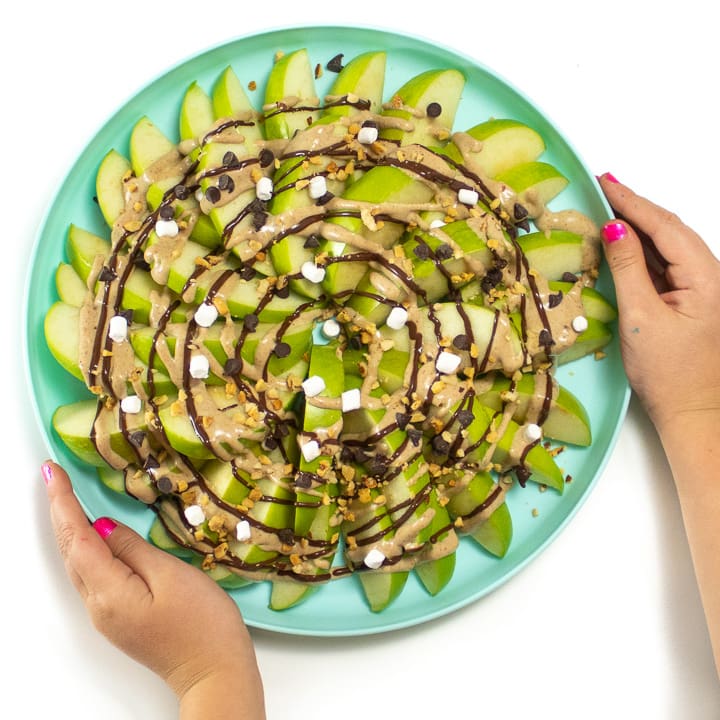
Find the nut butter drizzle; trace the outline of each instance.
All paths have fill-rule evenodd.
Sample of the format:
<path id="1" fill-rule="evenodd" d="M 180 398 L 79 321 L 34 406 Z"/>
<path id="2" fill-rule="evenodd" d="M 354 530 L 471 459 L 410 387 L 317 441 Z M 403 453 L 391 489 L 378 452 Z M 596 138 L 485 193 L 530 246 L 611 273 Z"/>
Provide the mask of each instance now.
<path id="1" fill-rule="evenodd" d="M 401 287 L 402 300 L 365 290 L 354 293 L 389 308 L 408 306 L 407 328 L 410 353 L 403 388 L 391 396 L 383 422 L 364 437 L 324 442 L 324 448 L 332 448 L 330 475 L 340 481 L 342 448 L 363 449 L 364 459 L 356 467 L 374 480 L 379 493 L 389 483 L 406 480 L 403 469 L 416 468 L 411 483 L 427 478 L 423 485 L 406 500 L 390 507 L 377 508 L 351 531 L 358 548 L 382 545 L 390 550 L 383 565 L 395 568 L 408 567 L 455 531 L 449 524 L 424 535 L 425 541 L 393 545 L 394 539 L 411 521 L 426 525 L 431 495 L 437 491 L 417 435 L 406 431 L 422 430 L 430 443 L 447 431 L 456 436 L 435 458 L 442 467 L 461 469 L 465 484 L 481 466 L 460 460 L 490 443 L 491 431 L 509 419 L 509 408 L 499 411 L 474 443 L 465 442 L 461 431 L 468 423 L 479 393 L 478 378 L 493 368 L 493 352 L 500 339 L 501 308 L 487 301 L 494 314 L 489 342 L 479 344 L 461 295 L 441 257 L 426 244 L 421 234 L 415 235 L 447 285 L 446 299 L 456 308 L 468 347 L 476 346 L 480 352 L 467 353 L 468 374 L 439 431 L 425 421 L 433 412 L 442 375 L 428 370 L 446 340 L 435 306 L 409 271 L 405 253 L 395 262 L 391 251 L 374 246 L 365 236 L 350 232 L 345 254 L 322 257 L 322 266 L 353 262 L 374 269 Z M 539 324 L 538 341 L 552 365 L 552 324 L 545 309 L 544 288 L 539 286 L 516 238 L 518 225 L 504 209 L 488 183 L 468 166 L 421 147 L 434 162 L 408 158 L 394 143 L 377 143 L 360 155 L 356 143 L 344 138 L 309 150 L 299 147 L 299 139 L 273 145 L 274 167 L 260 161 L 260 157 L 230 158 L 219 166 L 197 171 L 197 163 L 189 163 L 182 184 L 165 193 L 161 207 L 144 217 L 139 230 L 120 232 L 105 263 L 95 306 L 95 333 L 86 372 L 87 383 L 115 402 L 100 401 L 91 437 L 100 455 L 115 467 L 120 460 L 102 434 L 102 416 L 122 398 L 113 386 L 113 343 L 106 334 L 109 316 L 122 311 L 124 290 L 131 272 L 144 261 L 143 254 L 161 208 L 199 188 L 202 181 L 230 174 L 239 181 L 254 168 L 265 166 L 266 173 L 286 162 L 283 173 L 275 175 L 277 195 L 298 190 L 299 179 L 287 179 L 307 162 L 319 158 L 314 174 L 332 176 L 324 158 L 353 160 L 356 171 L 383 165 L 394 166 L 437 189 L 475 189 L 481 196 L 487 216 L 494 218 L 506 235 L 505 245 L 491 250 L 503 268 L 514 258 L 514 272 L 507 266 L 502 277 L 527 287 Z M 161 407 L 155 385 L 159 345 L 181 304 L 178 298 L 168 303 L 155 323 L 145 381 L 150 420 L 141 443 L 118 406 L 120 431 L 133 451 L 138 468 L 150 469 L 155 491 L 154 506 L 171 537 L 180 545 L 202 550 L 213 563 L 221 563 L 250 578 L 290 576 L 306 582 L 321 582 L 364 568 L 349 551 L 347 567 L 325 567 L 339 545 L 337 541 L 301 538 L 260 522 L 250 510 L 232 505 L 217 495 L 192 460 L 173 449 L 158 418 Z M 285 217 L 272 216 L 267 202 L 251 200 L 222 228 L 219 247 L 207 254 L 186 280 L 180 296 L 196 298 L 204 275 L 223 263 L 231 265 L 212 278 L 203 302 L 224 301 L 235 282 L 260 282 L 252 263 L 285 237 L 321 235 L 328 222 L 341 217 L 364 219 L 364 206 L 330 196 Z M 274 455 L 269 461 L 273 474 L 260 474 L 287 489 L 307 480 L 298 470 L 278 472 L 278 464 L 293 465 L 288 445 L 299 425 L 293 412 L 272 407 L 267 390 L 256 388 L 259 380 L 267 387 L 277 382 L 270 371 L 271 352 L 260 367 L 249 366 L 240 353 L 252 330 L 242 325 L 229 364 L 221 374 L 258 405 Z M 206 534 L 200 539 L 182 515 L 183 491 L 206 500 L 207 506 L 229 518 L 228 529 L 246 519 L 265 545 L 276 550 L 275 558 L 247 564 L 231 553 L 217 554 L 224 540 L 212 541 Z M 190 355 L 202 342 L 203 332 L 191 317 L 176 340 L 176 357 L 180 359 L 184 411 L 202 445 L 213 455 L 232 464 L 233 476 L 247 488 L 256 487 L 239 469 L 245 455 L 229 456 L 205 423 L 198 404 L 202 383 L 190 376 Z M 295 324 L 312 312 L 317 320 L 326 308 L 341 310 L 349 292 L 306 301 L 274 326 L 274 342 L 279 345 Z M 414 227 L 420 210 L 442 210 L 435 201 L 409 209 L 382 202 L 371 209 L 375 222 Z M 526 294 L 519 299 L 524 365 L 534 359 Z M 463 517 L 469 524 L 503 501 L 505 488 L 498 483 L 484 501 Z M 382 126 L 383 116 L 369 113 L 369 103 L 338 98 L 324 107 L 350 105 L 358 111 L 357 123 L 369 120 Z M 253 124 L 244 120 L 222 121 L 200 139 L 201 150 L 226 132 Z M 319 509 L 323 500 L 307 501 L 262 493 L 256 501 Z M 257 319 L 281 292 L 276 283 L 266 283 L 252 315 Z M 232 248 L 254 237 L 263 239 L 253 258 L 249 253 L 233 268 Z M 544 423 L 551 409 L 553 384 L 548 370 L 537 424 Z M 538 441 L 525 442 L 504 472 L 525 468 L 526 457 Z M 316 106 L 278 104 L 265 118 L 279 113 L 316 111 Z M 392 453 L 384 455 L 382 442 L 396 431 L 408 433 Z M 368 375 L 376 378 L 378 357 L 368 345 Z M 314 473 L 308 473 L 311 491 L 328 481 Z M 341 492 L 339 498 L 347 505 L 357 505 L 357 496 Z M 302 558 L 302 568 L 292 567 L 287 557 L 293 552 Z M 170 470 L 172 491 L 157 481 Z M 410 407 L 424 420 L 409 422 Z M 470 216 L 467 208 L 460 207 L 459 220 Z M 229 402 L 211 412 L 221 413 L 233 405 Z M 121 252 L 129 245 L 130 250 L 123 264 Z M 286 281 L 301 278 L 300 272 L 287 276 Z M 164 513 L 174 507 L 171 522 Z"/>

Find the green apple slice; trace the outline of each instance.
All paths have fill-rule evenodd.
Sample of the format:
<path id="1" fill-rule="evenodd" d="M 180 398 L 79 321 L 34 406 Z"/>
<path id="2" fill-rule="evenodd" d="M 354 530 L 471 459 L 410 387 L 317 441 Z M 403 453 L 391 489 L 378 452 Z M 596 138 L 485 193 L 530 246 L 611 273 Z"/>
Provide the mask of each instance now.
<path id="1" fill-rule="evenodd" d="M 179 117 L 179 132 L 181 140 L 201 140 L 203 135 L 208 132 L 215 122 L 215 118 L 211 98 L 196 81 L 187 88 L 182 100 Z"/>
<path id="2" fill-rule="evenodd" d="M 51 353 L 58 363 L 67 371 L 79 380 L 84 381 L 84 377 L 79 365 L 79 338 L 80 334 L 79 325 L 80 310 L 78 306 L 70 305 L 59 300 L 51 306 L 45 316 L 44 323 L 45 338 Z"/>
<path id="3" fill-rule="evenodd" d="M 156 547 L 176 556 L 185 559 L 193 557 L 195 553 L 190 549 L 179 544 L 172 538 L 159 516 L 154 519 L 152 524 L 148 533 L 148 538 Z"/>
<path id="4" fill-rule="evenodd" d="M 554 230 L 547 233 L 542 230 L 518 237 L 518 243 L 528 261 L 530 266 L 551 281 L 557 281 L 562 279 L 565 273 L 575 273 L 590 269 L 594 256 L 589 257 L 586 244 L 582 236 L 568 231 Z"/>
<path id="5" fill-rule="evenodd" d="M 427 146 L 443 145 L 449 138 L 465 82 L 464 74 L 455 69 L 426 70 L 412 78 L 393 94 L 393 99 L 382 112 L 383 117 L 388 118 L 388 123 L 381 130 L 379 137 L 406 145 L 414 143 Z M 390 121 L 397 117 L 398 123 Z M 397 103 L 398 107 L 392 107 Z"/>
<path id="6" fill-rule="evenodd" d="M 350 115 L 355 112 L 355 108 L 348 104 L 332 104 L 333 100 L 349 95 L 353 95 L 370 103 L 369 110 L 373 114 L 379 112 L 383 95 L 387 56 L 386 52 L 378 51 L 371 51 L 359 55 L 355 57 L 345 65 L 333 83 L 328 93 L 329 103 L 322 111 L 322 118 Z"/>
<path id="7" fill-rule="evenodd" d="M 108 227 L 112 228 L 116 220 L 123 213 L 126 204 L 125 193 L 125 181 L 132 173 L 132 166 L 128 159 L 113 149 L 108 152 L 100 163 L 96 177 L 96 195 L 99 207 Z"/>
<path id="8" fill-rule="evenodd" d="M 66 250 L 70 263 L 84 284 L 87 280 L 98 256 L 105 258 L 110 254 L 111 246 L 109 241 L 72 223 L 69 228 L 66 243 Z"/>
<path id="9" fill-rule="evenodd" d="M 612 322 L 617 319 L 617 310 L 611 302 L 599 291 L 595 288 L 591 287 L 583 287 L 581 291 L 581 298 L 585 314 L 587 318 L 591 318 L 607 324 Z M 572 288 L 575 283 L 559 281 L 550 281 L 548 284 L 549 290 L 554 293 L 561 292 L 568 293 Z"/>
<path id="10" fill-rule="evenodd" d="M 409 576 L 408 572 L 398 572 L 359 570 L 358 577 L 365 597 L 372 612 L 379 613 L 390 605 L 398 598 L 405 586 Z"/>
<path id="11" fill-rule="evenodd" d="M 60 262 L 55 274 L 55 283 L 59 298 L 68 305 L 79 307 L 83 304 L 88 294 L 88 288 L 73 267 L 69 263 Z"/>
<path id="12" fill-rule="evenodd" d="M 612 331 L 606 324 L 593 318 L 587 318 L 588 325 L 587 329 L 578 336 L 574 344 L 557 355 L 555 361 L 560 365 L 575 361 L 587 356 L 601 351 L 609 344 L 612 339 Z"/>
<path id="13" fill-rule="evenodd" d="M 147 116 L 143 116 L 133 127 L 130 137 L 129 146 L 130 162 L 134 173 L 137 177 L 141 177 L 151 165 L 164 156 L 172 152 L 176 152 L 176 146 Z"/>
<path id="14" fill-rule="evenodd" d="M 240 131 L 244 137 L 246 146 L 251 150 L 255 148 L 257 141 L 263 138 L 262 126 L 257 120 L 255 110 L 238 77 L 232 67 L 228 66 L 219 77 L 213 88 L 211 96 L 214 115 L 217 120 L 242 118 L 253 124 L 243 125 Z"/>
<path id="15" fill-rule="evenodd" d="M 268 139 L 291 138 L 295 132 L 306 128 L 318 119 L 319 115 L 317 94 L 315 86 L 314 73 L 307 50 L 303 48 L 281 56 L 273 65 L 267 82 L 265 96 L 265 134 Z"/>
<path id="16" fill-rule="evenodd" d="M 554 166 L 546 162 L 533 161 L 513 166 L 497 175 L 495 179 L 505 185 L 513 191 L 521 205 L 527 209 L 531 218 L 538 216 L 546 205 L 567 187 L 569 180 Z"/>
<path id="17" fill-rule="evenodd" d="M 464 153 L 454 148 L 454 158 L 464 162 L 487 177 L 493 178 L 515 166 L 537 160 L 545 149 L 545 143 L 542 137 L 536 130 L 517 120 L 501 118 L 488 120 L 472 127 L 466 133 L 471 140 L 477 141 L 477 144 L 469 144 Z"/>

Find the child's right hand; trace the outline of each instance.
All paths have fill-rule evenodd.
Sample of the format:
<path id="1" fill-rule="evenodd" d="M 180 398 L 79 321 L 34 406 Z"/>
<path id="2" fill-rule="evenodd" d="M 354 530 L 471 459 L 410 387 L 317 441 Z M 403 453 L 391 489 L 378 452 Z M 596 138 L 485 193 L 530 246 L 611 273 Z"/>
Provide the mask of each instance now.
<path id="1" fill-rule="evenodd" d="M 672 423 L 681 423 L 690 418 L 715 415 L 720 411 L 720 264 L 702 239 L 670 212 L 637 195 L 606 173 L 600 179 L 601 186 L 619 220 L 608 223 L 602 229 L 606 255 L 616 287 L 622 355 L 628 379 L 661 434 Z"/>

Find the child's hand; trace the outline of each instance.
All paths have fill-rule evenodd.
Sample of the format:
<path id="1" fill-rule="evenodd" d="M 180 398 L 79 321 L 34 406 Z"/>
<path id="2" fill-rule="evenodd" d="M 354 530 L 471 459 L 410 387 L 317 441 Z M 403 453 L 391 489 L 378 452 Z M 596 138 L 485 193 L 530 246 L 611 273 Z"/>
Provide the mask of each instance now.
<path id="1" fill-rule="evenodd" d="M 628 378 L 661 433 L 671 423 L 683 423 L 689 413 L 694 416 L 720 411 L 720 264 L 702 239 L 670 212 L 637 195 L 607 173 L 600 178 L 601 186 L 620 221 L 608 222 L 603 229 L 606 255 L 616 286 L 622 354 Z"/>
<path id="2" fill-rule="evenodd" d="M 130 529 L 104 517 L 90 524 L 75 496 L 66 473 L 58 465 L 48 462 L 42 468 L 48 492 L 52 522 L 68 574 L 80 594 L 97 629 L 121 650 L 155 672 L 168 683 L 181 700 L 182 717 L 195 717 L 196 709 L 231 708 L 232 718 L 264 718 L 262 685 L 250 637 L 235 603 L 220 587 L 200 570 L 152 546 Z"/>

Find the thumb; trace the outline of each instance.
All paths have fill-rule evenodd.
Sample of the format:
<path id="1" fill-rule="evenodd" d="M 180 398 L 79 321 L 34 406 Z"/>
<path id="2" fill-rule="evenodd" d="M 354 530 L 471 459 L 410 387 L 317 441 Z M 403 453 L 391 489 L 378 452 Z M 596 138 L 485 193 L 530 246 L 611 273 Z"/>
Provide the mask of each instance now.
<path id="1" fill-rule="evenodd" d="M 603 226 L 601 232 L 606 257 L 615 285 L 618 306 L 621 313 L 623 308 L 638 308 L 647 304 L 650 298 L 658 298 L 657 293 L 646 263 L 642 242 L 632 227 L 619 220 L 611 220 Z"/>

